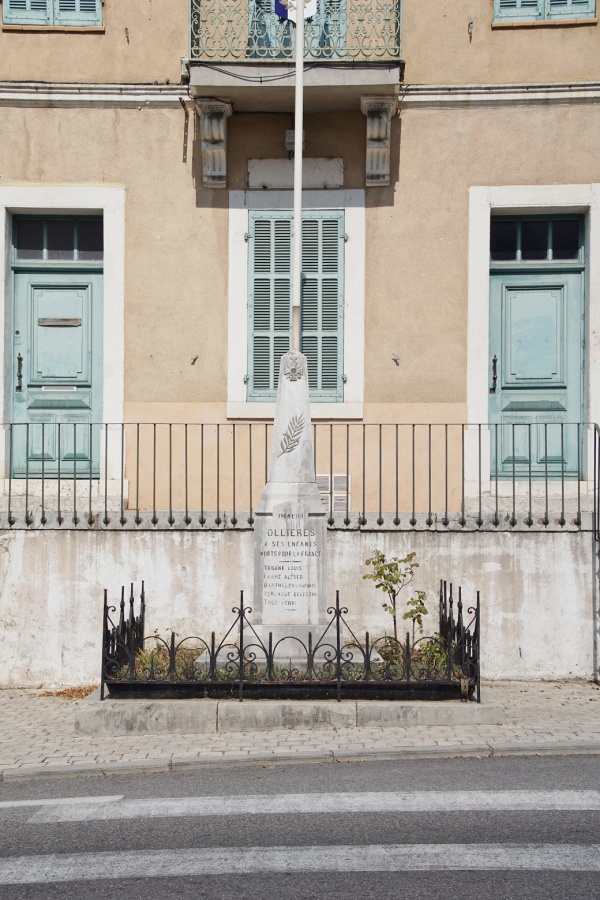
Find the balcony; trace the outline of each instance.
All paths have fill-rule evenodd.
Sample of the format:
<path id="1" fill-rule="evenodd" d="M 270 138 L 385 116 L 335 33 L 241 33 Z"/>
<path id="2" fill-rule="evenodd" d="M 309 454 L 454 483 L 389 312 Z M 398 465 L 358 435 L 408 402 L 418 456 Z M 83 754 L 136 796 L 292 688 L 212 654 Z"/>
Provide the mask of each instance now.
<path id="1" fill-rule="evenodd" d="M 192 0 L 191 15 L 190 88 L 192 96 L 231 101 L 236 111 L 292 111 L 294 103 L 295 24 L 277 15 L 275 0 Z M 357 109 L 362 95 L 392 97 L 397 94 L 403 66 L 400 56 L 400 0 L 317 0 L 317 13 L 305 21 L 305 105 L 308 112 L 318 112 L 336 109 Z"/>

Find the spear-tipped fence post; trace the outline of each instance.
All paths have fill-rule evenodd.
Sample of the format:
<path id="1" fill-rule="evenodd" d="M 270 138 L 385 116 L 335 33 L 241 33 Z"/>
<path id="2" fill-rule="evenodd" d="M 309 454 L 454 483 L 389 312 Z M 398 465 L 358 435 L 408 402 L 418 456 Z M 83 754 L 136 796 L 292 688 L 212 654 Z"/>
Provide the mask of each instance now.
<path id="1" fill-rule="evenodd" d="M 108 610 L 107 589 L 104 589 L 103 616 L 102 643 L 102 657 L 101 674 L 100 697 L 100 701 L 104 700 L 105 690 L 105 671 L 107 647 L 108 629 Z"/>
<path id="2" fill-rule="evenodd" d="M 243 702 L 243 690 L 244 668 L 244 604 L 243 591 L 240 591 L 240 598 L 239 625 L 239 702 Z"/>
<path id="3" fill-rule="evenodd" d="M 341 616 L 339 598 L 339 591 L 336 591 L 336 608 L 335 612 L 336 622 L 336 663 L 337 685 L 337 701 L 341 702 L 341 689 L 342 661 L 341 656 L 342 652 L 341 641 Z"/>
<path id="4" fill-rule="evenodd" d="M 171 633 L 169 651 L 169 677 L 171 681 L 175 681 L 176 672 L 175 649 L 175 633 L 173 630 Z"/>

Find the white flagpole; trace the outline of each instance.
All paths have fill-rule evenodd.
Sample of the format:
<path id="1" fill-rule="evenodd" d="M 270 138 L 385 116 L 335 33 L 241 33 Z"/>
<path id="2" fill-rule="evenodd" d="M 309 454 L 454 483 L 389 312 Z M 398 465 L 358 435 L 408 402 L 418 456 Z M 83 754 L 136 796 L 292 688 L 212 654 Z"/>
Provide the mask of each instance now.
<path id="1" fill-rule="evenodd" d="M 293 257 L 292 301 L 292 350 L 300 351 L 301 299 L 302 234 L 302 186 L 303 138 L 303 79 L 304 57 L 304 0 L 296 0 L 296 49 L 295 72 L 295 107 L 294 128 L 295 132 L 294 149 L 294 174 Z"/>

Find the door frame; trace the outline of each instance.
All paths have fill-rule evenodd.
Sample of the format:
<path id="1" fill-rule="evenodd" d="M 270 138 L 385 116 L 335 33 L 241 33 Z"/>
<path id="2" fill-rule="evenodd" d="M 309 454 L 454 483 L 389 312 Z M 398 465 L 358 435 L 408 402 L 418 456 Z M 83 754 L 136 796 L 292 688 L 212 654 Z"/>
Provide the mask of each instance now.
<path id="1" fill-rule="evenodd" d="M 600 423 L 600 183 L 576 185 L 475 186 L 469 189 L 467 353 L 467 422 L 472 425 L 488 422 L 489 364 L 490 261 L 489 257 L 490 223 L 492 213 L 519 216 L 533 215 L 576 214 L 584 216 L 584 302 L 585 330 L 583 404 L 584 421 Z M 478 429 L 465 429 L 465 479 L 477 483 L 479 467 Z M 490 430 L 482 430 L 481 472 L 490 471 Z M 589 433 L 587 444 L 584 448 L 583 474 L 585 480 L 587 460 L 593 458 L 592 444 L 593 436 Z"/>
<path id="2" fill-rule="evenodd" d="M 0 367 L 0 390 L 3 400 L 2 412 L 5 422 L 9 422 L 12 410 L 11 391 L 13 382 L 12 361 L 12 321 L 13 311 L 11 254 L 14 214 L 30 215 L 38 213 L 46 215 L 102 215 L 104 236 L 103 374 L 101 416 L 103 422 L 122 423 L 124 404 L 124 302 L 125 280 L 125 189 L 121 187 L 57 186 L 0 186 L 0 235 L 4 235 L 4 252 L 0 254 L 0 345 L 3 349 L 3 363 Z M 101 458 L 101 473 L 111 479 L 121 479 L 120 464 L 117 459 L 109 461 L 109 470 L 104 473 L 104 464 Z M 7 442 L 0 440 L 0 479 L 7 474 Z"/>

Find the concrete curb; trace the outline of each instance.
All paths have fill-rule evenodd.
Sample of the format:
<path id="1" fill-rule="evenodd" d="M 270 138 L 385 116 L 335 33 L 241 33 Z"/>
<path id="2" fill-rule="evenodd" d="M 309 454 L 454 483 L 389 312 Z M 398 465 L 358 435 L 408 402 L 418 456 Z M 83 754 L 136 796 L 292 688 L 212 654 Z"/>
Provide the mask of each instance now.
<path id="1" fill-rule="evenodd" d="M 269 765 L 288 763 L 332 763 L 364 761 L 470 757 L 481 757 L 519 755 L 527 756 L 540 755 L 600 755 L 600 743 L 594 739 L 574 742 L 509 743 L 493 741 L 469 744 L 441 745 L 437 744 L 391 749 L 352 748 L 345 750 L 283 750 L 274 752 L 260 751 L 244 753 L 227 751 L 190 757 L 165 757 L 105 763 L 98 762 L 68 765 L 62 764 L 43 766 L 8 766 L 0 774 L 0 782 L 11 783 L 15 781 L 63 777 L 168 773 L 214 767 L 260 764 Z"/>

